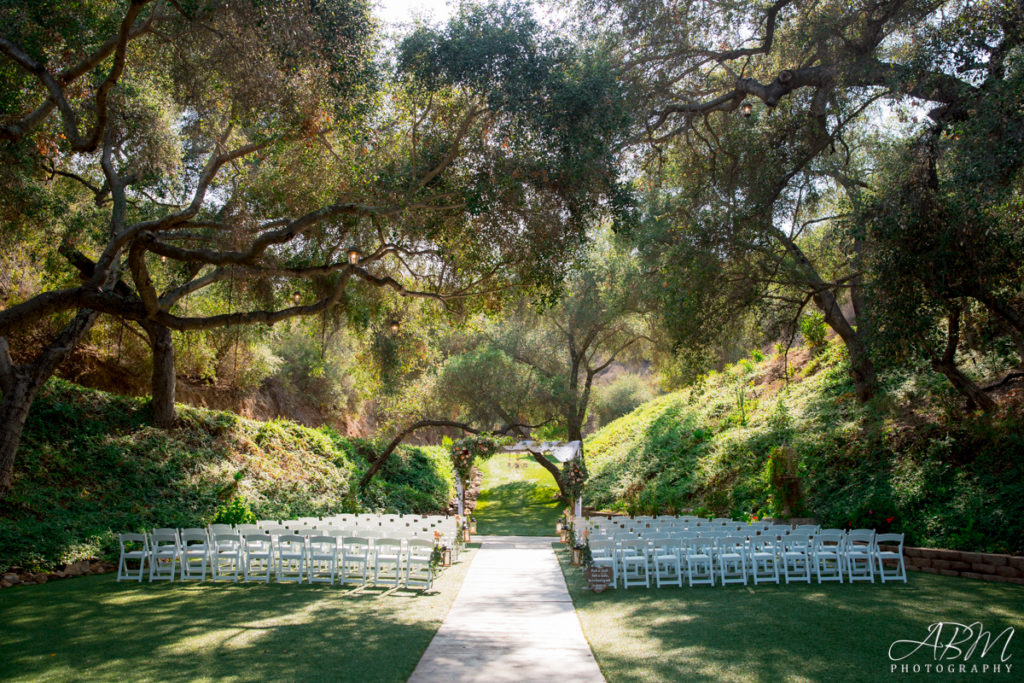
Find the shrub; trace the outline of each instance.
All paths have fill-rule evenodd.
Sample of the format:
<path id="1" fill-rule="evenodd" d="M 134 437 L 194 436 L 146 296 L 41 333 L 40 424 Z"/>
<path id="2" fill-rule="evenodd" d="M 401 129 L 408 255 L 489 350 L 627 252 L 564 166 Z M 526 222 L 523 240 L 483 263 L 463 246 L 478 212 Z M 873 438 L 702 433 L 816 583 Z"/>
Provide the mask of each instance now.
<path id="1" fill-rule="evenodd" d="M 812 311 L 802 316 L 799 324 L 801 333 L 807 343 L 812 349 L 817 350 L 822 349 L 825 345 L 827 334 L 827 329 L 825 323 L 823 314 L 816 311 Z"/>
<path id="2" fill-rule="evenodd" d="M 218 506 L 210 523 L 229 524 L 252 524 L 256 522 L 257 518 L 245 498 L 238 496 L 234 496 L 227 504 Z"/>

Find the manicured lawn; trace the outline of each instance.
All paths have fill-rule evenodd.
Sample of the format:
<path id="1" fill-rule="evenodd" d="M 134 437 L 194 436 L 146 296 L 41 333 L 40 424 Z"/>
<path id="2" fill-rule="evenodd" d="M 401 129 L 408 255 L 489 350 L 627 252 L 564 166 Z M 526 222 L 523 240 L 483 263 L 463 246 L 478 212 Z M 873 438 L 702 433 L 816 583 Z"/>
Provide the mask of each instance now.
<path id="1" fill-rule="evenodd" d="M 475 516 L 480 534 L 500 535 L 555 536 L 555 525 L 565 507 L 555 497 L 559 491 L 550 474 L 529 456 L 498 454 L 480 464 L 483 475 L 482 490 L 477 502 Z"/>
<path id="2" fill-rule="evenodd" d="M 453 602 L 475 551 L 471 550 L 454 566 L 444 571 L 429 594 L 402 590 L 386 595 L 381 588 L 323 587 L 305 585 L 116 583 L 112 574 L 0 590 L 0 680 L 28 681 L 53 680 L 151 681 L 182 680 L 406 681 Z"/>
<path id="3" fill-rule="evenodd" d="M 612 590 L 597 595 L 586 589 L 581 570 L 569 566 L 567 554 L 559 543 L 559 559 L 587 639 L 609 683 L 640 681 L 884 681 L 910 678 L 952 680 L 1024 680 L 1024 586 L 991 583 L 912 572 L 908 584 L 779 585 Z M 978 621 L 995 636 L 1008 627 L 1016 628 L 1001 674 L 926 674 L 923 666 L 936 663 L 932 649 L 922 649 L 901 663 L 923 665 L 920 674 L 890 673 L 889 647 L 895 640 L 925 640 L 931 624 L 942 621 L 969 624 Z M 982 659 L 979 647 L 967 664 L 998 664 L 1005 638 Z M 943 644 L 954 634 L 947 626 Z M 1014 667 L 1006 674 L 1006 663 Z"/>

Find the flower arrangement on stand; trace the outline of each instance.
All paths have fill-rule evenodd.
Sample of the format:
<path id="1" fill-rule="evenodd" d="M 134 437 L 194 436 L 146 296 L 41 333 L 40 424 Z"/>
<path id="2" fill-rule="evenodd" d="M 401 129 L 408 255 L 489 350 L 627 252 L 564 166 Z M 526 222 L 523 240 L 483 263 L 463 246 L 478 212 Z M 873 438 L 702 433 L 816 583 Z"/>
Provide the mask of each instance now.
<path id="1" fill-rule="evenodd" d="M 452 548 L 443 541 L 443 535 L 440 531 L 434 530 L 434 546 L 431 555 L 430 566 L 434 577 L 440 572 L 440 568 L 451 566 L 452 562 Z"/>
<path id="2" fill-rule="evenodd" d="M 558 522 L 558 540 L 568 546 L 575 530 L 575 523 L 573 520 L 571 508 L 565 508 L 562 512 L 562 517 Z"/>
<path id="3" fill-rule="evenodd" d="M 593 563 L 593 556 L 589 544 L 589 529 L 584 529 L 581 534 L 581 537 L 573 542 L 573 560 L 572 564 L 575 566 L 582 566 L 584 570 L 588 569 Z"/>

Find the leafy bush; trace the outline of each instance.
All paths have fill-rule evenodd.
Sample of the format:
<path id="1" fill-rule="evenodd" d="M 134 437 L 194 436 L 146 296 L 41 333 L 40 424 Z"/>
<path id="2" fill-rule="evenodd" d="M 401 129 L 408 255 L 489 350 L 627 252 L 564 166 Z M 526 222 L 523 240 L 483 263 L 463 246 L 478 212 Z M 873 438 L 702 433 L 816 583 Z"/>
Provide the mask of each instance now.
<path id="1" fill-rule="evenodd" d="M 815 350 L 819 350 L 825 346 L 827 331 L 823 313 L 816 311 L 812 311 L 803 315 L 800 319 L 799 325 L 801 333 L 804 339 L 811 348 Z"/>
<path id="2" fill-rule="evenodd" d="M 210 523 L 229 524 L 255 524 L 258 518 L 253 512 L 247 501 L 242 496 L 235 496 L 227 504 L 218 506 Z"/>

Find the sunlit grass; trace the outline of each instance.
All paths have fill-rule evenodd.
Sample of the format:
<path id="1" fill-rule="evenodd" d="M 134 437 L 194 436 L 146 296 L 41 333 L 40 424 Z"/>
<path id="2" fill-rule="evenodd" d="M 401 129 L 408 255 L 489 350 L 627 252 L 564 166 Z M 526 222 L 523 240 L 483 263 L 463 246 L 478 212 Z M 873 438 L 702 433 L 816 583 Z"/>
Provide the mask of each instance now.
<path id="1" fill-rule="evenodd" d="M 567 552 L 558 544 L 558 554 L 582 627 L 608 683 L 647 681 L 880 681 L 901 676 L 890 672 L 889 645 L 897 639 L 925 639 L 930 624 L 941 621 L 979 622 L 996 635 L 1009 626 L 1024 633 L 1024 586 L 991 583 L 911 572 L 909 584 L 810 584 L 645 589 L 639 588 L 609 590 L 597 595 L 587 589 L 580 569 L 569 566 Z M 1014 638 L 1008 650 L 1017 675 L 1017 661 L 1024 659 L 1024 645 Z M 981 660 L 976 653 L 971 663 L 999 663 L 1001 644 Z M 930 649 L 905 660 L 911 664 L 935 663 Z M 942 680 L 977 680 L 978 675 L 959 677 L 943 673 Z"/>
<path id="2" fill-rule="evenodd" d="M 0 591 L 0 615 L 4 634 L 0 641 L 0 681 L 74 680 L 127 681 L 204 680 L 248 681 L 253 680 L 404 681 L 410 675 L 453 602 L 473 555 L 465 554 L 459 563 L 443 572 L 430 593 L 403 590 L 385 593 L 384 589 L 271 584 L 181 584 L 117 583 L 112 573 Z"/>
<path id="3" fill-rule="evenodd" d="M 480 464 L 483 473 L 482 490 L 477 502 L 475 516 L 480 534 L 497 535 L 555 536 L 555 524 L 560 516 L 564 505 L 557 500 L 558 489 L 550 474 L 529 456 L 498 454 Z"/>

